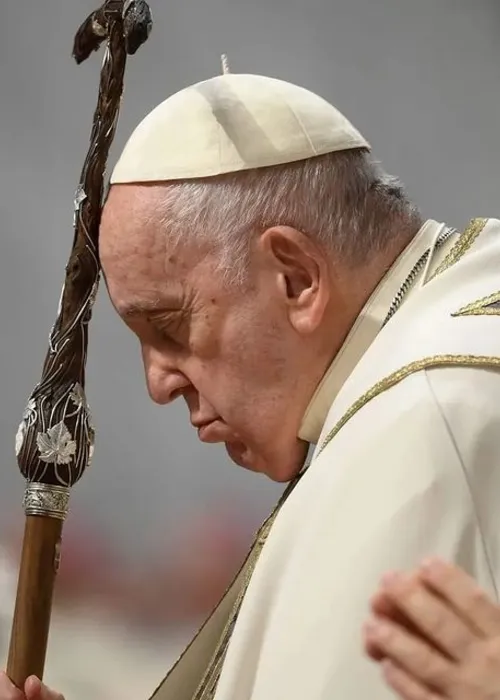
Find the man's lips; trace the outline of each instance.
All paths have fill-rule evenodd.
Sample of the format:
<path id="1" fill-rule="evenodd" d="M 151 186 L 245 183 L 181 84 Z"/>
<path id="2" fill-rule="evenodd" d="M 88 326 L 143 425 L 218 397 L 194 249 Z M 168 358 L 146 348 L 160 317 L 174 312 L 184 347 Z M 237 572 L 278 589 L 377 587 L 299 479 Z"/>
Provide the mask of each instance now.
<path id="1" fill-rule="evenodd" d="M 230 428 L 225 422 L 219 419 L 216 419 L 202 424 L 194 425 L 197 429 L 200 441 L 210 444 L 225 443 L 226 449 L 230 458 L 238 465 L 247 468 L 251 468 L 249 465 L 248 450 L 246 446 Z"/>
<path id="2" fill-rule="evenodd" d="M 200 440 L 205 443 L 212 443 L 229 442 L 235 440 L 235 435 L 223 421 L 217 419 L 202 425 L 198 427 L 198 436 Z"/>

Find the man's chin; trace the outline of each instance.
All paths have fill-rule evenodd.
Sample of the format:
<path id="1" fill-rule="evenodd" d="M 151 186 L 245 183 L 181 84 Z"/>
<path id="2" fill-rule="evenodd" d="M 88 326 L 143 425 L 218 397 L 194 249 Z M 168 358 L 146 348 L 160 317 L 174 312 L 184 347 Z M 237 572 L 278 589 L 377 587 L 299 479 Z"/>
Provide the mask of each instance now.
<path id="1" fill-rule="evenodd" d="M 228 455 L 233 462 L 241 467 L 254 472 L 264 474 L 274 481 L 280 483 L 285 483 L 290 481 L 297 476 L 304 464 L 307 456 L 308 445 L 298 440 L 293 453 L 281 458 L 275 456 L 271 459 L 267 459 L 255 453 L 243 443 L 239 442 L 226 442 L 225 445 Z"/>
<path id="2" fill-rule="evenodd" d="M 259 471 L 255 464 L 254 456 L 244 443 L 238 442 L 225 442 L 225 448 L 230 459 L 237 465 L 243 468 L 253 471 Z"/>

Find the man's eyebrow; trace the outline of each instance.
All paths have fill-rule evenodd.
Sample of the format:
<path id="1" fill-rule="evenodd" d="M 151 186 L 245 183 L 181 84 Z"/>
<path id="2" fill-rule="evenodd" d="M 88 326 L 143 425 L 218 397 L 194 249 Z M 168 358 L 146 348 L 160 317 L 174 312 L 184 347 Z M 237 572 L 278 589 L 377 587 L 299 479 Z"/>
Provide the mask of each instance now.
<path id="1" fill-rule="evenodd" d="M 160 304 L 159 299 L 155 301 L 139 301 L 131 303 L 121 309 L 120 310 L 120 314 L 124 317 L 128 318 L 136 316 L 145 315 L 154 311 L 156 311 L 160 308 Z"/>
<path id="2" fill-rule="evenodd" d="M 131 303 L 120 310 L 120 315 L 125 318 L 130 318 L 138 316 L 143 316 L 161 311 L 171 311 L 180 309 L 180 303 L 179 299 L 170 298 L 161 300 L 159 298 L 155 300 L 143 300 Z"/>

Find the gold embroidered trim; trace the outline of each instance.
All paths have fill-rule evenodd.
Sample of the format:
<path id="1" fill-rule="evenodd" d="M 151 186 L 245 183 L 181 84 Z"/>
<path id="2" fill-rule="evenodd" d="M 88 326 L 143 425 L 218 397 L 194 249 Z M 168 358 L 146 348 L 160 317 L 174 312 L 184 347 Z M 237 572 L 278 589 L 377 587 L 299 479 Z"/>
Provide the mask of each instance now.
<path id="1" fill-rule="evenodd" d="M 488 220 L 487 218 L 477 218 L 472 220 L 459 237 L 449 252 L 429 280 L 433 279 L 459 261 L 470 248 L 473 244 L 484 228 Z"/>
<path id="2" fill-rule="evenodd" d="M 500 370 L 500 357 L 486 356 L 445 354 L 427 357 L 410 363 L 394 372 L 378 382 L 353 403 L 324 439 L 318 454 L 319 455 L 351 418 L 369 402 L 410 375 L 422 370 L 444 366 L 483 367 L 489 367 Z"/>
<path id="3" fill-rule="evenodd" d="M 270 516 L 266 519 L 257 534 L 245 564 L 246 569 L 243 582 L 232 610 L 208 667 L 194 695 L 192 700 L 213 700 L 217 687 L 228 646 L 246 592 L 258 560 L 274 522 L 282 506 L 299 481 L 300 475 L 289 484 Z"/>
<path id="4" fill-rule="evenodd" d="M 237 594 L 232 609 L 211 659 L 204 672 L 200 683 L 191 700 L 211 700 L 215 692 L 224 657 L 239 609 L 257 561 L 276 517 L 282 506 L 301 478 L 301 473 L 293 481 L 289 483 L 272 512 L 258 530 L 251 547 L 243 563 L 218 604 L 197 632 L 149 698 L 153 700 L 164 691 L 174 670 L 182 663 L 201 633 L 209 623 L 223 601 L 228 594 L 240 575 L 244 575 L 240 590 Z"/>
<path id="5" fill-rule="evenodd" d="M 452 313 L 453 317 L 472 315 L 500 315 L 500 290 L 490 295 L 479 299 L 462 307 L 456 312 Z"/>

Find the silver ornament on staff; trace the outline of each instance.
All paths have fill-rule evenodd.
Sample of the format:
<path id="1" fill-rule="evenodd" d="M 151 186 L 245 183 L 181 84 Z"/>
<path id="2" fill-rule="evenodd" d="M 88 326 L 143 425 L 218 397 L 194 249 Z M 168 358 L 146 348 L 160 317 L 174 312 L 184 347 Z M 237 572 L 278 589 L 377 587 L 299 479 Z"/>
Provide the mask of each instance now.
<path id="1" fill-rule="evenodd" d="M 59 564 L 62 529 L 68 511 L 71 489 L 92 461 L 95 433 L 85 392 L 85 377 L 89 326 L 100 277 L 98 240 L 107 158 L 115 132 L 123 90 L 123 83 L 127 54 L 134 54 L 149 35 L 152 25 L 151 11 L 144 0 L 107 0 L 100 8 L 92 13 L 80 27 L 74 39 L 73 55 L 78 65 L 106 42 L 89 148 L 82 170 L 75 198 L 74 236 L 55 323 L 51 330 L 41 378 L 30 396 L 16 436 L 16 455 L 20 470 L 26 481 L 23 505 L 26 518 L 15 607 L 6 673 L 20 689 L 31 674 L 43 678 L 51 614 L 54 585 Z"/>

